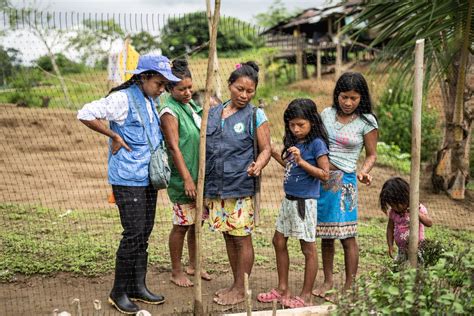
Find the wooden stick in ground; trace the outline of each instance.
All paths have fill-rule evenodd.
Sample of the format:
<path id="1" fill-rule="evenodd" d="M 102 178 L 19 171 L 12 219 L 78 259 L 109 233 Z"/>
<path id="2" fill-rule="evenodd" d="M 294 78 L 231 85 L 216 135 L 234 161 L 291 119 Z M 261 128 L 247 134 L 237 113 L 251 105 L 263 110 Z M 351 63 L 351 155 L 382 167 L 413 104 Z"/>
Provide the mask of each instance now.
<path id="1" fill-rule="evenodd" d="M 217 97 L 221 100 L 222 100 L 222 94 L 221 79 L 219 71 L 219 64 L 217 54 L 217 50 L 215 50 L 214 55 L 214 69 L 213 69 L 216 87 L 215 88 L 215 92 Z M 211 31 L 212 33 L 212 19 L 210 3 L 209 1 L 206 1 L 206 8 L 208 21 L 209 37 L 211 37 L 212 36 Z"/>
<path id="2" fill-rule="evenodd" d="M 276 316 L 277 312 L 277 300 L 273 300 L 272 303 L 272 316 Z"/>
<path id="3" fill-rule="evenodd" d="M 410 187 L 410 201 L 409 205 L 410 215 L 410 227 L 408 251 L 408 257 L 411 267 L 417 267 L 417 259 L 419 239 L 419 206 L 420 162 L 421 140 L 421 119 L 422 103 L 423 81 L 423 75 L 424 39 L 416 40 L 415 53 L 415 68 L 412 117 L 412 135 L 411 158 Z"/>
<path id="4" fill-rule="evenodd" d="M 244 282 L 245 296 L 246 308 L 247 316 L 251 316 L 252 314 L 252 292 L 249 288 L 249 276 L 246 272 L 244 275 Z"/>
<path id="5" fill-rule="evenodd" d="M 211 85 L 213 81 L 213 74 L 214 60 L 216 48 L 217 30 L 219 20 L 220 6 L 221 0 L 215 0 L 214 12 L 212 24 L 212 29 L 209 47 L 209 55 L 203 109 L 202 120 L 200 134 L 199 161 L 198 181 L 197 186 L 196 211 L 195 217 L 196 221 L 195 229 L 196 249 L 194 288 L 194 315 L 204 315 L 204 312 L 202 298 L 202 286 L 201 273 L 202 269 L 201 264 L 202 230 L 200 222 L 203 213 L 204 201 L 203 197 L 204 191 L 205 162 L 206 156 L 206 136 L 207 122 L 209 110 L 211 93 Z"/>

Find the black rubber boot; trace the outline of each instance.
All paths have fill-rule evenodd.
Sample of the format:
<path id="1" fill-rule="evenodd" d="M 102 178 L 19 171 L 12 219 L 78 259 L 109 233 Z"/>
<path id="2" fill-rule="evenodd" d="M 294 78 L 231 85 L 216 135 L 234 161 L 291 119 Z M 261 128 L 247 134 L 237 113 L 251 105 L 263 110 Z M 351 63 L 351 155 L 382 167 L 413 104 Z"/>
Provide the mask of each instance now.
<path id="1" fill-rule="evenodd" d="M 141 301 L 145 303 L 158 305 L 165 302 L 164 296 L 160 295 L 156 295 L 149 291 L 145 283 L 146 277 L 148 258 L 148 254 L 144 253 L 137 256 L 135 264 L 134 275 L 134 282 L 129 283 L 128 292 L 130 299 L 136 301 L 136 300 Z"/>
<path id="2" fill-rule="evenodd" d="M 115 274 L 115 278 L 113 288 L 110 294 L 108 299 L 109 303 L 113 305 L 116 309 L 125 314 L 136 314 L 140 309 L 136 304 L 132 302 L 127 294 L 127 288 L 128 284 L 134 282 L 131 279 L 133 275 L 133 270 L 134 262 L 130 260 L 125 260 L 117 258 L 116 261 Z"/>

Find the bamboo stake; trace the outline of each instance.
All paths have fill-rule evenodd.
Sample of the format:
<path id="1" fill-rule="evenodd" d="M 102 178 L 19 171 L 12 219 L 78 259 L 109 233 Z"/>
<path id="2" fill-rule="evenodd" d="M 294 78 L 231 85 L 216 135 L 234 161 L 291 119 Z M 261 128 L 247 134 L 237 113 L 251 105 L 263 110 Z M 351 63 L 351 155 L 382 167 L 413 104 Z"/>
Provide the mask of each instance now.
<path id="1" fill-rule="evenodd" d="M 249 275 L 246 273 L 244 273 L 244 280 L 245 296 L 246 308 L 247 316 L 251 316 L 252 314 L 252 292 L 249 288 Z"/>
<path id="2" fill-rule="evenodd" d="M 276 316 L 277 312 L 277 300 L 273 300 L 272 303 L 272 316 Z"/>
<path id="3" fill-rule="evenodd" d="M 222 94 L 221 79 L 219 71 L 219 63 L 217 55 L 217 50 L 215 50 L 214 53 L 214 70 L 213 70 L 215 77 L 215 82 L 216 86 L 215 91 L 217 97 L 221 100 L 222 100 Z M 210 37 L 212 36 L 211 31 L 212 33 L 212 19 L 210 1 L 206 1 L 207 13 L 208 22 L 209 36 Z"/>
<path id="4" fill-rule="evenodd" d="M 410 178 L 410 202 L 409 206 L 410 210 L 410 227 L 408 253 L 409 262 L 412 267 L 417 267 L 417 258 L 419 238 L 419 200 L 420 166 L 421 136 L 421 118 L 422 104 L 423 82 L 424 62 L 423 64 L 424 52 L 424 39 L 416 40 L 415 55 L 415 64 L 414 87 L 413 100 L 412 123 L 411 167 Z"/>
<path id="5" fill-rule="evenodd" d="M 203 302 L 202 303 L 201 257 L 202 229 L 200 222 L 203 213 L 204 201 L 203 197 L 204 191 L 205 162 L 206 156 L 206 133 L 211 93 L 211 85 L 213 81 L 213 74 L 214 60 L 216 48 L 217 30 L 219 18 L 221 0 L 215 0 L 214 13 L 212 23 L 212 30 L 210 39 L 208 64 L 203 109 L 202 120 L 200 132 L 199 163 L 199 168 L 197 188 L 196 211 L 195 217 L 196 221 L 195 229 L 196 247 L 196 255 L 194 283 L 194 315 L 204 315 Z M 205 0 L 208 2 L 211 0 Z"/>

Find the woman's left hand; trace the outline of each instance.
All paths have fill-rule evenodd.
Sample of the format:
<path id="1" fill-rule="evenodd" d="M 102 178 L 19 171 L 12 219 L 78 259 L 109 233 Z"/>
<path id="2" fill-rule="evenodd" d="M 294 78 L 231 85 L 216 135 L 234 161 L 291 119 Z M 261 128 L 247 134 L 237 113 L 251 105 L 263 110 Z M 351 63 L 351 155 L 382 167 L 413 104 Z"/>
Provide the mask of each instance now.
<path id="1" fill-rule="evenodd" d="M 260 175 L 262 168 L 257 162 L 252 162 L 248 168 L 247 167 L 247 172 L 249 176 L 254 176 L 256 177 Z"/>
<path id="2" fill-rule="evenodd" d="M 372 182 L 372 176 L 369 174 L 364 172 L 361 172 L 357 175 L 357 179 L 362 183 L 367 184 L 365 185 L 370 185 Z"/>

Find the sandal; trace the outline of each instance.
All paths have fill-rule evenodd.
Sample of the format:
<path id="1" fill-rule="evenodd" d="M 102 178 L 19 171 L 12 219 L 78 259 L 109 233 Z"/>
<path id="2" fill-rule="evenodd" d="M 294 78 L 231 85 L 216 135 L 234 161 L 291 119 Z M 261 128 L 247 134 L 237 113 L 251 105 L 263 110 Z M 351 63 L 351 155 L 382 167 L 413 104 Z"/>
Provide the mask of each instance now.
<path id="1" fill-rule="evenodd" d="M 281 304 L 286 308 L 298 308 L 307 306 L 302 298 L 298 296 L 295 296 L 287 299 L 283 299 L 281 300 Z"/>
<path id="2" fill-rule="evenodd" d="M 281 297 L 281 294 L 275 289 L 271 289 L 270 291 L 265 293 L 261 293 L 257 295 L 257 299 L 259 302 L 266 303 L 270 303 L 274 301 L 280 301 Z"/>

